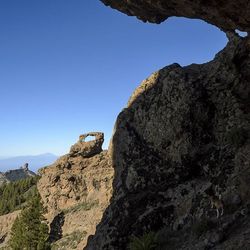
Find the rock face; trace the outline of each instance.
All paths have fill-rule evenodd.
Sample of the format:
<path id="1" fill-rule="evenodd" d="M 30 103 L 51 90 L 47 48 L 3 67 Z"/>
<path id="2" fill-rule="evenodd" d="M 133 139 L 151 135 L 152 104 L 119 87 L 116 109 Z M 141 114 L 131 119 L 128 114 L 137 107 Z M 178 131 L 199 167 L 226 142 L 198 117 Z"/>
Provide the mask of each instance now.
<path id="1" fill-rule="evenodd" d="M 55 249 L 65 250 L 76 249 L 82 249 L 86 244 L 87 237 L 95 232 L 96 225 L 100 222 L 104 210 L 108 206 L 112 191 L 113 170 L 108 152 L 101 149 L 104 138 L 103 133 L 89 133 L 80 137 L 82 138 L 91 135 L 97 136 L 95 140 L 87 142 L 79 142 L 72 146 L 70 153 L 59 158 L 54 164 L 39 171 L 41 178 L 38 184 L 38 188 L 47 211 L 46 217 L 51 227 L 51 233 L 50 237 Z"/>
<path id="2" fill-rule="evenodd" d="M 20 210 L 4 215 L 0 216 L 0 248 L 7 247 L 7 242 L 9 241 L 11 228 L 15 220 L 19 214 L 20 212 Z"/>
<path id="3" fill-rule="evenodd" d="M 28 163 L 27 163 L 23 165 L 25 166 L 20 167 L 20 169 L 10 170 L 4 173 L 1 173 L 0 171 L 0 185 L 7 182 L 11 182 L 23 179 L 34 176 L 36 176 L 36 174 L 34 172 L 30 171 L 28 167 Z"/>
<path id="4" fill-rule="evenodd" d="M 250 174 L 250 46 L 249 38 L 241 38 L 231 33 L 229 43 L 223 51 L 217 54 L 214 60 L 208 63 L 200 65 L 195 64 L 185 67 L 175 64 L 166 67 L 155 73 L 142 83 L 134 93 L 129 101 L 127 106 L 118 116 L 112 141 L 109 151 L 112 156 L 112 163 L 115 169 L 114 190 L 113 196 L 94 237 L 89 238 L 86 250 L 118 250 L 127 249 L 130 236 L 152 231 L 156 232 L 164 228 L 168 231 L 164 238 L 170 239 L 173 232 L 179 233 L 176 242 L 171 245 L 165 245 L 166 249 L 206 249 L 217 246 L 217 249 L 244 249 L 246 243 L 250 244 L 249 230 L 244 232 L 250 220 L 248 216 L 248 204 L 250 204 L 249 178 Z M 202 237 L 192 238 L 196 222 L 214 218 L 213 223 L 217 224 L 216 211 L 210 208 L 209 193 L 222 198 L 225 204 L 225 215 L 220 219 L 221 226 L 214 227 L 213 231 L 207 235 L 202 231 Z M 144 8 L 137 8 L 142 11 L 148 12 L 153 3 L 168 5 L 174 1 L 152 1 Z M 116 1 L 122 10 L 123 6 L 136 6 L 135 1 Z M 246 233 L 245 238 L 236 244 L 237 240 L 237 232 Z M 229 229 L 236 225 L 240 226 L 235 235 Z M 243 216 L 245 224 L 238 223 Z M 115 1 L 105 1 L 115 5 Z M 141 4 L 150 1 L 137 1 Z M 234 243 L 237 248 L 230 248 Z M 234 2 L 229 1 L 229 6 Z M 235 200 L 240 201 L 235 205 Z"/>
<path id="5" fill-rule="evenodd" d="M 172 16 L 178 16 L 192 18 L 201 19 L 217 26 L 224 30 L 228 31 L 238 29 L 245 31 L 250 31 L 250 3 L 246 0 L 214 0 L 210 1 L 198 0 L 141 0 L 100 0 L 105 4 L 110 6 L 128 15 L 138 17 L 140 20 L 147 21 L 154 23 L 159 23 Z"/>

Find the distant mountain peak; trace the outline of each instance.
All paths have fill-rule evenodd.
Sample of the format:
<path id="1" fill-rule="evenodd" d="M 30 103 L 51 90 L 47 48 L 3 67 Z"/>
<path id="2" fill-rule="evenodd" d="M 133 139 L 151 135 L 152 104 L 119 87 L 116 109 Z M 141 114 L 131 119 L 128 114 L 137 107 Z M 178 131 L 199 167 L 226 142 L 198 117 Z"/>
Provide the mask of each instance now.
<path id="1" fill-rule="evenodd" d="M 26 163 L 18 169 L 10 170 L 9 170 L 4 173 L 1 172 L 0 175 L 0 185 L 5 184 L 3 183 L 11 182 L 23 179 L 34 176 L 36 176 L 37 175 L 33 172 L 29 170 L 28 163 Z"/>
<path id="2" fill-rule="evenodd" d="M 27 163 L 29 164 L 29 169 L 30 169 L 35 172 L 40 168 L 45 167 L 43 166 L 51 165 L 59 157 L 51 153 L 42 153 L 44 154 L 34 155 L 19 156 L 4 158 L 6 159 L 0 159 L 0 171 L 3 172 L 7 171 L 11 169 L 16 169 L 20 168 L 20 166 L 24 167 L 24 164 Z"/>

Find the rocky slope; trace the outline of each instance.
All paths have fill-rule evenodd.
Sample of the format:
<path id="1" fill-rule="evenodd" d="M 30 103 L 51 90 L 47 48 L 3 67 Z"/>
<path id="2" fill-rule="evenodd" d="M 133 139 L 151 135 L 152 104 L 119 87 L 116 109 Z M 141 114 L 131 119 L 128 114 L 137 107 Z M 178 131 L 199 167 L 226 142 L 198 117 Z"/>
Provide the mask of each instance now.
<path id="1" fill-rule="evenodd" d="M 250 31 L 250 3 L 246 0 L 212 0 L 208 1 L 200 0 L 141 0 L 101 0 L 104 4 L 109 5 L 114 8 L 131 16 L 135 16 L 144 21 L 148 21 L 154 23 L 159 23 L 173 16 L 178 16 L 192 18 L 201 19 L 217 26 L 224 30 L 228 31 L 238 29 L 244 31 Z"/>
<path id="2" fill-rule="evenodd" d="M 51 228 L 50 240 L 53 244 L 53 249 L 67 250 L 74 249 L 81 249 L 86 245 L 86 241 L 89 235 L 95 233 L 96 225 L 100 222 L 104 210 L 108 206 L 112 191 L 113 169 L 110 163 L 110 158 L 107 151 L 102 151 L 102 146 L 104 139 L 103 133 L 89 133 L 79 137 L 79 142 L 72 146 L 69 154 L 65 155 L 60 158 L 53 164 L 40 170 L 41 178 L 38 184 L 38 188 L 47 211 L 46 217 Z M 95 136 L 95 140 L 87 142 L 83 140 L 89 136 Z"/>
<path id="3" fill-rule="evenodd" d="M 213 61 L 200 65 L 195 64 L 185 67 L 175 64 L 166 67 L 156 72 L 141 84 L 131 97 L 127 106 L 118 116 L 110 150 L 112 157 L 112 163 L 115 168 L 114 191 L 110 205 L 106 211 L 94 237 L 90 237 L 86 249 L 90 250 L 118 250 L 127 249 L 130 236 L 135 235 L 139 236 L 145 233 L 163 231 L 165 242 L 162 249 L 246 249 L 244 245 L 249 244 L 250 234 L 248 228 L 250 219 L 249 214 L 250 194 L 249 189 L 250 159 L 250 45 L 248 37 L 241 38 L 231 32 L 228 36 L 230 40 L 227 46 L 222 52 L 218 53 Z M 210 199 L 212 195 L 224 201 L 224 215 L 217 219 L 215 209 L 211 209 Z"/>
<path id="4" fill-rule="evenodd" d="M 19 214 L 20 212 L 20 210 L 4 215 L 0 216 L 0 249 L 5 248 L 8 241 L 9 241 L 11 228 L 15 220 Z"/>
<path id="5" fill-rule="evenodd" d="M 30 171 L 28 167 L 28 163 L 27 162 L 24 166 L 19 169 L 11 170 L 6 171 L 5 173 L 0 172 L 0 185 L 2 185 L 4 183 L 11 182 L 23 179 L 34 176 L 36 176 L 36 174 L 34 172 Z"/>

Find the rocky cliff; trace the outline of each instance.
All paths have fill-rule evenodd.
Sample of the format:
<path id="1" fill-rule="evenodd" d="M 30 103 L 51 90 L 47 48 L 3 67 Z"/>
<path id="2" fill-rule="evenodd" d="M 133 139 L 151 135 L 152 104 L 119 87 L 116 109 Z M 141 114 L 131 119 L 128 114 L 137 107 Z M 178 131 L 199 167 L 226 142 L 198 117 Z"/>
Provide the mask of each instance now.
<path id="1" fill-rule="evenodd" d="M 7 246 L 7 242 L 8 242 L 10 238 L 10 234 L 11 228 L 15 220 L 21 211 L 22 210 L 18 210 L 8 214 L 0 216 L 0 249 L 4 249 L 6 247 L 8 250 Z"/>
<path id="2" fill-rule="evenodd" d="M 112 156 L 112 163 L 115 169 L 115 174 L 113 186 L 114 190 L 110 205 L 105 212 L 102 220 L 98 227 L 95 235 L 88 240 L 87 250 L 118 250 L 127 249 L 131 235 L 140 236 L 149 232 L 156 232 L 161 235 L 158 249 L 246 249 L 245 245 L 250 245 L 249 217 L 250 199 L 249 185 L 250 164 L 250 42 L 248 37 L 240 38 L 233 31 L 228 34 L 229 41 L 225 49 L 216 55 L 213 61 L 200 65 L 195 64 L 185 67 L 175 64 L 166 67 L 156 72 L 142 83 L 130 98 L 128 105 L 119 115 L 116 122 L 114 134 L 109 151 Z M 244 1 L 213 1 L 208 3 L 196 1 L 120 1 L 104 0 L 104 2 L 129 14 L 136 15 L 141 19 L 158 22 L 170 15 L 176 14 L 191 17 L 199 17 L 216 24 L 224 29 L 245 28 L 249 27 L 249 8 L 238 15 Z M 216 199 L 217 208 L 224 209 L 224 214 L 218 218 L 216 209 L 210 207 L 212 199 Z M 234 2 L 238 7 L 233 8 Z M 175 4 L 176 8 L 169 8 Z M 186 11 L 191 14 L 182 14 Z"/>
<path id="3" fill-rule="evenodd" d="M 30 171 L 28 167 L 28 163 L 27 162 L 24 166 L 19 168 L 20 169 L 9 170 L 4 173 L 1 173 L 0 171 L 0 185 L 3 185 L 1 184 L 11 182 L 23 179 L 34 176 L 36 176 L 36 174 L 34 172 Z"/>
<path id="4" fill-rule="evenodd" d="M 104 210 L 108 206 L 112 191 L 113 170 L 108 152 L 102 150 L 102 146 L 104 139 L 103 133 L 95 133 L 81 135 L 78 142 L 71 147 L 69 154 L 62 156 L 52 165 L 40 170 L 41 178 L 38 184 L 38 188 L 47 211 L 45 215 L 51 228 L 50 237 L 50 241 L 53 245 L 53 249 L 67 250 L 74 249 L 81 249 L 86 245 L 86 241 L 89 235 L 95 233 L 96 225 L 100 222 Z M 89 136 L 95 136 L 94 140 L 87 142 L 83 140 Z"/>

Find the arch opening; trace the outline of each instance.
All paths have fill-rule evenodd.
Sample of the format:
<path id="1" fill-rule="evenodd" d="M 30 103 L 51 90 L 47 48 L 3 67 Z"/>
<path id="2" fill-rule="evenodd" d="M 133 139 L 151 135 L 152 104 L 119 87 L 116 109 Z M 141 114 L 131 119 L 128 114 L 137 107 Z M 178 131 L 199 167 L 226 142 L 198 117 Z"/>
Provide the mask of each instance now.
<path id="1" fill-rule="evenodd" d="M 248 36 L 248 32 L 244 31 L 243 31 L 236 29 L 235 32 L 236 33 L 241 37 L 247 37 Z"/>

